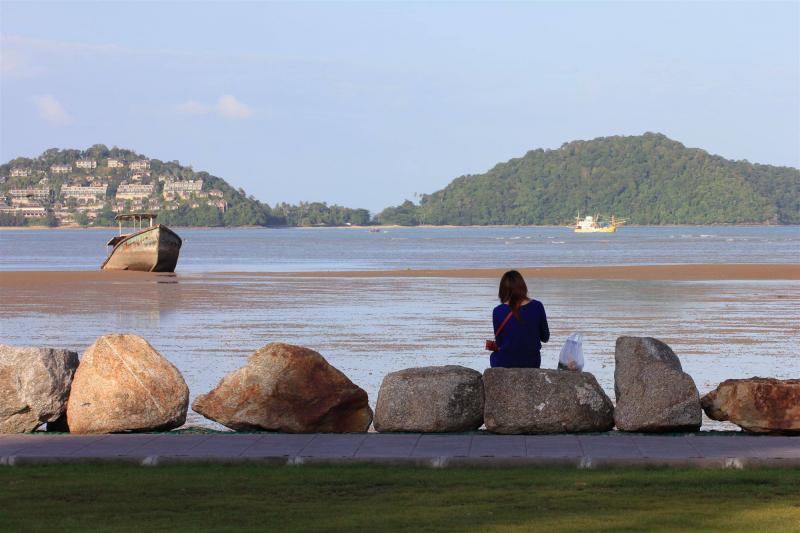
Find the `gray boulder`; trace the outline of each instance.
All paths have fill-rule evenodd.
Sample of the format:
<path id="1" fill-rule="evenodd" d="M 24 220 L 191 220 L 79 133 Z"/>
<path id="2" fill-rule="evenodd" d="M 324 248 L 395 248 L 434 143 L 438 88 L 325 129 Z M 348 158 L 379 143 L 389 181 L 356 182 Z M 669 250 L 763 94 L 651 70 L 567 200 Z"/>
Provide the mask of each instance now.
<path id="1" fill-rule="evenodd" d="M 382 432 L 455 432 L 477 430 L 483 423 L 484 399 L 484 390 L 480 372 L 457 365 L 448 365 L 405 369 L 390 373 L 383 379 L 378 396 L 374 421 L 375 430 Z"/>
<path id="2" fill-rule="evenodd" d="M 77 352 L 58 349 L 31 347 L 16 347 L 0 344 L 0 433 L 18 433 L 34 431 L 43 424 L 59 419 L 65 411 L 70 389 L 79 360 Z"/>
<path id="3" fill-rule="evenodd" d="M 485 371 L 483 377 L 485 396 L 484 420 L 487 429 L 495 433 L 510 434 L 522 434 L 608 431 L 613 428 L 613 404 L 591 373 L 527 368 L 490 368 Z"/>
<path id="4" fill-rule="evenodd" d="M 648 337 L 619 337 L 616 342 L 615 357 L 615 384 L 616 406 L 613 416 L 617 427 L 621 431 L 655 432 L 697 431 L 703 421 L 698 390 L 692 378 L 682 370 L 680 361 L 670 347 L 657 339 Z"/>

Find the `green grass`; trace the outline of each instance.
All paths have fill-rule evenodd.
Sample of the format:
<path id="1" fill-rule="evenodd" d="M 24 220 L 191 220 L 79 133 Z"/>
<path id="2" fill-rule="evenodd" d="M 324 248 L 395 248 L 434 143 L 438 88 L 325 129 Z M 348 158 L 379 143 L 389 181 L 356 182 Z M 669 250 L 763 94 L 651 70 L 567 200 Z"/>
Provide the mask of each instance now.
<path id="1" fill-rule="evenodd" d="M 428 469 L 362 466 L 328 467 L 274 467 L 259 465 L 191 465 L 148 468 L 122 465 L 55 465 L 0 468 L 0 527 L 5 530 L 165 530 L 348 530 L 381 531 L 404 529 L 434 531 L 492 530 L 597 531 L 679 530 L 686 531 L 800 531 L 800 470 L 766 469 L 736 471 L 726 470 L 651 469 L 595 470 L 555 469 Z"/>

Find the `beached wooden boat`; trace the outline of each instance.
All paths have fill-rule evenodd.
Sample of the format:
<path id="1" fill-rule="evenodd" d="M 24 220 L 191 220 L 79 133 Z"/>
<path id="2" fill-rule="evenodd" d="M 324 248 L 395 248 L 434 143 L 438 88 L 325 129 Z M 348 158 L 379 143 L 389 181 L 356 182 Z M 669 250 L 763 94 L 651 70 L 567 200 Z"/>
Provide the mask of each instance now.
<path id="1" fill-rule="evenodd" d="M 120 234 L 111 239 L 106 245 L 114 247 L 100 268 L 104 270 L 128 270 L 152 272 L 174 272 L 177 263 L 182 242 L 180 237 L 166 226 L 159 224 L 153 225 L 153 221 L 158 215 L 146 213 L 116 215 L 115 219 L 119 222 Z M 122 234 L 122 221 L 133 221 L 134 227 L 134 233 L 128 234 Z M 149 220 L 149 227 L 143 228 L 144 220 Z M 139 227 L 137 231 L 137 222 Z"/>

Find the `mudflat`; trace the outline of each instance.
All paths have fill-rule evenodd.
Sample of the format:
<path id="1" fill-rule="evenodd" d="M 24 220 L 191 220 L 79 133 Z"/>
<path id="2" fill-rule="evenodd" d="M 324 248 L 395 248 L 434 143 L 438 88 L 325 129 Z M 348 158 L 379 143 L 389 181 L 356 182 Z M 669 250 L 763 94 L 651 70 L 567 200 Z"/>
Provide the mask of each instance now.
<path id="1" fill-rule="evenodd" d="M 520 267 L 516 268 L 527 278 L 556 279 L 631 280 L 800 280 L 800 264 L 676 264 L 672 265 L 599 266 Z M 330 277 L 422 277 L 465 278 L 500 278 L 507 268 L 461 269 L 418 269 L 369 271 L 344 271 L 264 274 L 277 276 Z"/>
<path id="2" fill-rule="evenodd" d="M 78 282 L 121 282 L 162 280 L 190 278 L 198 282 L 207 277 L 235 279 L 239 277 L 312 278 L 326 277 L 335 278 L 449 278 L 460 279 L 500 278 L 507 269 L 491 268 L 473 269 L 460 268 L 456 269 L 422 269 L 300 272 L 221 272 L 178 274 L 106 271 L 0 271 L 0 288 L 24 285 L 47 286 Z M 526 278 L 537 279 L 645 280 L 800 280 L 800 264 L 744 264 L 732 263 L 716 264 L 697 264 L 604 266 L 517 267 Z"/>
<path id="3" fill-rule="evenodd" d="M 482 347 L 492 333 L 491 312 L 497 301 L 497 283 L 503 269 L 453 269 L 449 270 L 391 270 L 360 272 L 185 272 L 162 274 L 133 272 L 59 271 L 0 272 L 0 343 L 59 347 L 81 352 L 102 334 L 130 332 L 143 336 L 184 374 L 192 398 L 213 388 L 223 375 L 241 366 L 253 351 L 274 340 L 306 346 L 318 351 L 368 393 L 373 406 L 384 374 L 415 366 L 458 364 L 481 371 L 488 366 L 488 353 Z M 614 345 L 619 335 L 655 336 L 671 345 L 703 394 L 725 379 L 757 376 L 796 377 L 797 367 L 793 352 L 800 315 L 800 264 L 728 264 L 523 268 L 532 297 L 544 302 L 553 336 L 542 352 L 543 368 L 554 368 L 564 339 L 572 332 L 582 331 L 587 368 L 610 395 L 613 391 Z M 190 411 L 188 424 L 214 425 Z M 731 429 L 709 421 L 706 429 Z"/>

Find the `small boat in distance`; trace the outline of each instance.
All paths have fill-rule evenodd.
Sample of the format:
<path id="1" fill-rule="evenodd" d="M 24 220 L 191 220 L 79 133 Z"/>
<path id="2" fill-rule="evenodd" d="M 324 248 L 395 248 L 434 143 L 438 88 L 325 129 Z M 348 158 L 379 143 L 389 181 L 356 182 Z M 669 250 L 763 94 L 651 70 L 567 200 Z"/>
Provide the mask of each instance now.
<path id="1" fill-rule="evenodd" d="M 153 226 L 153 221 L 158 215 L 149 213 L 119 214 L 114 218 L 119 224 L 120 234 L 108 241 L 107 245 L 113 247 L 108 257 L 101 266 L 101 270 L 127 270 L 151 272 L 174 272 L 182 243 L 182 239 L 166 226 L 159 224 Z M 133 221 L 134 233 L 128 234 L 122 234 L 122 223 L 129 220 Z M 145 220 L 149 220 L 149 226 L 144 229 L 143 224 Z"/>
<path id="2" fill-rule="evenodd" d="M 625 220 L 619 219 L 612 215 L 608 224 L 601 224 L 599 215 L 591 216 L 586 216 L 582 220 L 578 214 L 574 228 L 574 232 L 583 233 L 590 233 L 594 232 L 607 233 L 616 233 L 617 227 L 625 223 Z"/>

